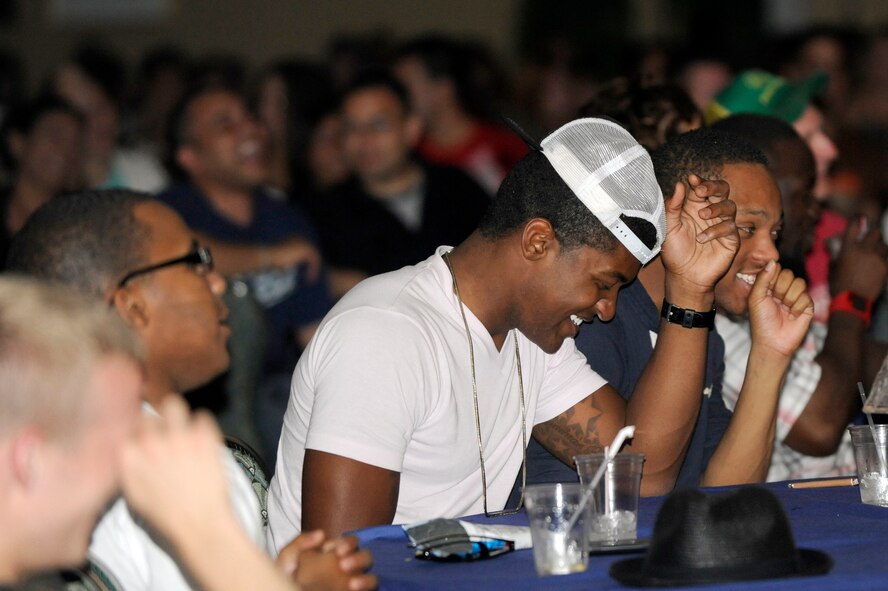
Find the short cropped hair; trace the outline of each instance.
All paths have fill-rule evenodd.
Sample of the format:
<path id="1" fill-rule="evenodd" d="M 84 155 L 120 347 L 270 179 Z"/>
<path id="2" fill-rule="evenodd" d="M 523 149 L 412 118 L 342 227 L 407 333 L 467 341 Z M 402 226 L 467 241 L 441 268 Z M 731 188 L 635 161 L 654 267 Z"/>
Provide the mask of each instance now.
<path id="1" fill-rule="evenodd" d="M 54 113 L 59 113 L 67 115 L 83 126 L 83 115 L 68 102 L 54 94 L 42 94 L 33 100 L 13 107 L 8 113 L 4 119 L 0 135 L 4 140 L 0 148 L 0 152 L 6 165 L 11 169 L 17 168 L 18 164 L 10 152 L 8 142 L 11 135 L 16 134 L 27 137 L 41 121 L 47 116 Z"/>
<path id="2" fill-rule="evenodd" d="M 448 80 L 453 84 L 459 106 L 472 116 L 484 119 L 492 119 L 498 115 L 496 105 L 505 88 L 505 79 L 488 48 L 478 43 L 459 40 L 439 34 L 428 34 L 409 40 L 396 49 L 393 62 L 414 58 L 420 62 L 427 76 L 433 80 Z"/>
<path id="3" fill-rule="evenodd" d="M 709 179 L 721 179 L 724 165 L 746 163 L 768 166 L 768 162 L 762 151 L 738 136 L 711 128 L 702 128 L 674 137 L 653 153 L 652 158 L 657 179 L 664 196 L 671 196 L 678 182 L 693 174 Z"/>
<path id="4" fill-rule="evenodd" d="M 549 221 L 563 250 L 569 251 L 585 245 L 606 253 L 614 252 L 618 243 L 617 238 L 591 213 L 560 177 L 544 155 L 536 151 L 532 151 L 513 167 L 502 183 L 481 221 L 479 227 L 481 234 L 489 240 L 500 239 L 519 229 L 532 218 L 543 218 Z M 621 216 L 623 220 L 650 249 L 656 244 L 656 230 L 652 224 L 639 218 Z"/>
<path id="5" fill-rule="evenodd" d="M 189 176 L 187 172 L 179 166 L 176 155 L 179 149 L 191 141 L 190 133 L 193 114 L 191 110 L 192 104 L 206 95 L 218 93 L 228 93 L 248 103 L 243 93 L 234 86 L 224 81 L 215 80 L 197 81 L 191 84 L 173 109 L 165 130 L 164 163 L 172 178 L 179 181 L 187 180 Z"/>
<path id="6" fill-rule="evenodd" d="M 11 242 L 6 267 L 10 271 L 67 284 L 90 296 L 103 299 L 109 291 L 126 273 L 147 262 L 147 240 L 151 230 L 136 220 L 135 207 L 152 199 L 151 195 L 127 190 L 111 189 L 96 189 L 57 197 L 40 207 L 28 220 Z"/>
<path id="7" fill-rule="evenodd" d="M 82 124 L 84 120 L 82 113 L 64 99 L 55 94 L 47 93 L 40 95 L 31 101 L 14 106 L 8 113 L 3 121 L 4 137 L 10 132 L 16 132 L 27 136 L 42 118 L 49 113 L 58 112 L 68 115 Z"/>
<path id="8" fill-rule="evenodd" d="M 774 161 L 776 156 L 774 150 L 778 142 L 791 141 L 803 144 L 805 143 L 795 130 L 792 125 L 776 117 L 761 114 L 743 113 L 729 116 L 714 123 L 710 127 L 717 130 L 734 134 L 740 137 L 759 148 L 770 161 Z"/>
<path id="9" fill-rule="evenodd" d="M 626 128 L 638 142 L 650 152 L 654 151 L 670 139 L 693 127 L 700 127 L 703 123 L 703 115 L 683 89 L 675 84 L 665 84 L 648 86 L 623 78 L 616 78 L 600 87 L 591 101 L 580 109 L 579 117 L 608 117 L 614 119 Z"/>
<path id="10" fill-rule="evenodd" d="M 388 91 L 396 97 L 404 113 L 409 113 L 411 109 L 410 97 L 408 91 L 404 85 L 386 69 L 378 68 L 371 68 L 359 72 L 351 82 L 342 90 L 340 103 L 344 103 L 350 97 L 359 92 L 371 89 L 380 88 Z"/>
<path id="11" fill-rule="evenodd" d="M 76 438 L 85 424 L 90 408 L 85 404 L 91 371 L 102 358 L 119 354 L 143 367 L 144 356 L 138 339 L 119 317 L 104 306 L 63 286 L 5 273 L 0 279 L 0 437 L 24 425 L 36 425 L 51 437 L 64 440 Z"/>

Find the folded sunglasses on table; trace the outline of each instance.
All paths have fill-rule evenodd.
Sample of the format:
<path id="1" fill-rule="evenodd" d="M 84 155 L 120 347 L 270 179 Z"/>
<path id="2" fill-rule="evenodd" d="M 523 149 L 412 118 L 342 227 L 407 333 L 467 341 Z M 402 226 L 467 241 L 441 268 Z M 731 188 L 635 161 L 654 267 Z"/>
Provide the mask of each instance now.
<path id="1" fill-rule="evenodd" d="M 481 560 L 501 555 L 512 551 L 531 547 L 529 528 L 522 526 L 496 525 L 482 525 L 455 519 L 444 519 L 440 518 L 402 526 L 416 552 L 416 558 L 438 561 L 457 562 Z"/>

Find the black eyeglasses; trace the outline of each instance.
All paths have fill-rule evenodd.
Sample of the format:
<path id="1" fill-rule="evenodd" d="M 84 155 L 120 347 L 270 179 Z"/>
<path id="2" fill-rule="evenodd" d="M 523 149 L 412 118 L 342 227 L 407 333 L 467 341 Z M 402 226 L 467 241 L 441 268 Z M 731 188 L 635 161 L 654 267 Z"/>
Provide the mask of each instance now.
<path id="1" fill-rule="evenodd" d="M 445 536 L 424 541 L 415 545 L 416 552 L 415 556 L 420 559 L 447 562 L 461 562 L 481 560 L 491 558 L 514 551 L 515 547 L 514 541 L 496 538 L 491 538 L 480 536 L 473 536 L 458 535 L 454 536 Z"/>
<path id="2" fill-rule="evenodd" d="M 118 282 L 117 289 L 124 287 L 128 282 L 136 277 L 156 271 L 164 268 L 181 264 L 186 264 L 201 268 L 206 272 L 212 271 L 213 267 L 213 260 L 212 255 L 208 247 L 200 246 L 195 243 L 192 251 L 182 256 L 155 264 L 129 272 Z"/>

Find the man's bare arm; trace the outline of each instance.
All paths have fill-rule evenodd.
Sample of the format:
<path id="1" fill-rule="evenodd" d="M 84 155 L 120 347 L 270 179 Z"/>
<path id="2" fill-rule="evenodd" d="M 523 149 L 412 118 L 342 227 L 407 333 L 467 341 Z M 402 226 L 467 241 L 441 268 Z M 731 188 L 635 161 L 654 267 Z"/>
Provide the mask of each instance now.
<path id="1" fill-rule="evenodd" d="M 625 402 L 611 386 L 605 385 L 573 407 L 549 421 L 536 425 L 533 430 L 534 437 L 551 453 L 569 466 L 574 466 L 573 456 L 588 453 L 599 453 L 625 423 Z"/>
<path id="2" fill-rule="evenodd" d="M 856 382 L 864 380 L 867 359 L 866 328 L 863 320 L 845 312 L 830 313 L 827 336 L 822 349 L 814 361 L 821 367 L 821 378 L 807 405 L 784 440 L 785 444 L 802 453 L 814 456 L 823 456 L 835 453 L 847 426 L 861 405 Z M 842 250 L 831 271 L 830 285 L 833 295 L 848 290 L 874 301 L 882 292 L 888 272 L 887 249 L 878 230 L 862 235 L 859 223 L 851 223 L 843 238 Z"/>
<path id="3" fill-rule="evenodd" d="M 636 425 L 636 433 L 627 448 L 646 455 L 642 481 L 642 495 L 649 496 L 663 494 L 672 489 L 685 455 L 699 411 L 707 333 L 706 329 L 688 329 L 663 322 L 657 347 L 628 403 L 608 384 L 557 417 L 534 428 L 534 435 L 543 446 L 568 465 L 573 465 L 573 455 L 599 452 L 612 441 L 619 429 L 628 424 Z"/>
<path id="4" fill-rule="evenodd" d="M 788 446 L 803 454 L 819 457 L 834 454 L 848 425 L 861 404 L 856 384 L 862 374 L 863 356 L 862 346 L 865 328 L 863 320 L 849 314 L 833 314 L 828 323 L 828 333 L 823 348 L 813 362 L 820 365 L 821 377 L 809 401 L 783 441 Z"/>
<path id="5" fill-rule="evenodd" d="M 200 241 L 210 247 L 213 253 L 215 266 L 219 272 L 226 276 L 243 273 L 253 273 L 268 269 L 285 269 L 306 265 L 309 280 L 313 281 L 317 278 L 321 262 L 321 256 L 316 247 L 307 240 L 295 237 L 273 244 L 242 244 L 219 240 L 205 233 L 195 232 Z"/>
<path id="6" fill-rule="evenodd" d="M 370 526 L 393 523 L 398 500 L 400 474 L 338 455 L 307 449 L 305 453 L 302 481 L 302 531 L 322 529 L 330 536 L 338 536 L 346 532 Z"/>
<path id="7" fill-rule="evenodd" d="M 772 261 L 758 276 L 748 299 L 752 338 L 752 344 L 743 385 L 734 413 L 726 430 L 701 479 L 701 484 L 707 486 L 720 486 L 765 481 L 770 464 L 776 428 L 776 411 L 784 374 L 796 349 L 805 337 L 814 312 L 814 307 L 804 281 Z"/>
<path id="8" fill-rule="evenodd" d="M 610 386 L 606 385 L 557 417 L 534 428 L 534 434 L 543 446 L 568 465 L 573 465 L 573 455 L 599 452 L 612 441 L 619 429 L 628 424 L 636 425 L 636 434 L 627 447 L 646 456 L 642 481 L 642 494 L 646 496 L 664 494 L 672 489 L 685 455 L 699 411 L 707 333 L 706 329 L 689 329 L 673 325 L 665 326 L 661 324 L 657 347 L 628 403 Z"/>
<path id="9" fill-rule="evenodd" d="M 643 495 L 659 495 L 670 491 L 673 487 L 690 441 L 700 408 L 708 337 L 708 330 L 701 328 L 687 328 L 664 321 L 660 323 L 657 345 L 627 405 L 610 386 L 605 386 L 538 430 L 534 430 L 542 444 L 568 464 L 574 454 L 592 451 L 611 441 L 619 429 L 628 424 L 636 426 L 635 436 L 628 447 L 633 451 L 645 453 L 646 457 L 641 487 Z M 724 182 L 703 181 L 692 174 L 687 184 L 680 183 L 666 203 L 667 235 L 661 254 L 666 271 L 665 295 L 669 302 L 682 308 L 704 311 L 711 309 L 714 299 L 713 286 L 730 265 L 739 243 L 735 222 L 736 206 L 727 198 L 728 188 Z"/>

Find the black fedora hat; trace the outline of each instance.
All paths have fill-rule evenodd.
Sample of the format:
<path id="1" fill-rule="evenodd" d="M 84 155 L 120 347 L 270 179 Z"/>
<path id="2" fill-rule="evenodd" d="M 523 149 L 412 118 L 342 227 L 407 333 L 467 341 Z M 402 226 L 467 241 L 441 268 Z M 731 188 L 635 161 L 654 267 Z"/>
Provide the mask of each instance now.
<path id="1" fill-rule="evenodd" d="M 720 494 L 708 494 L 692 489 L 673 492 L 665 501 L 658 514 L 648 551 L 645 556 L 616 562 L 610 568 L 610 575 L 622 583 L 631 586 L 665 586 L 702 584 L 734 581 L 818 575 L 827 573 L 832 566 L 832 559 L 824 552 L 797 548 L 784 510 L 776 496 L 765 488 L 752 486 Z"/>

